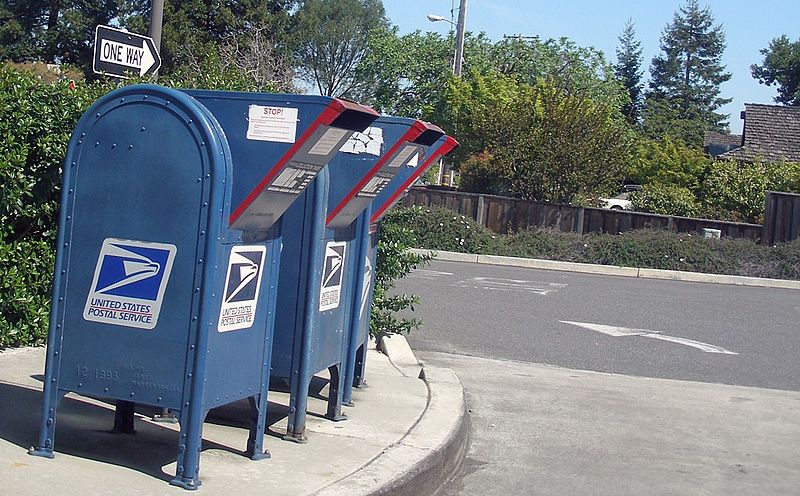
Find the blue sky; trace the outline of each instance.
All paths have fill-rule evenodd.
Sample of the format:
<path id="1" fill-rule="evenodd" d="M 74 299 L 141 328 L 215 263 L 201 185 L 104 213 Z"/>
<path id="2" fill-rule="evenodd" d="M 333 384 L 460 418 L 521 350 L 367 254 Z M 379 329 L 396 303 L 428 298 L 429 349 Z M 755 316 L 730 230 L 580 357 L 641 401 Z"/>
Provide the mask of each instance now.
<path id="1" fill-rule="evenodd" d="M 650 60 L 660 52 L 659 43 L 664 28 L 684 1 L 582 0 L 551 1 L 533 0 L 468 0 L 466 29 L 475 33 L 483 31 L 495 42 L 505 35 L 537 35 L 545 39 L 566 36 L 582 46 L 593 46 L 601 50 L 612 63 L 616 61 L 615 52 L 619 37 L 627 20 L 632 18 L 643 49 L 643 67 L 647 78 Z M 758 51 L 767 46 L 772 39 L 785 33 L 793 42 L 800 38 L 800 1 L 776 0 L 745 1 L 741 0 L 701 0 L 699 5 L 709 7 L 717 23 L 722 23 L 726 34 L 727 48 L 722 59 L 733 78 L 722 86 L 722 97 L 733 98 L 732 103 L 722 108 L 723 113 L 730 114 L 731 132 L 740 133 L 742 125 L 739 115 L 745 103 L 772 103 L 777 89 L 759 84 L 750 74 L 750 64 L 762 62 L 763 57 Z M 450 17 L 451 7 L 458 7 L 458 0 L 383 0 L 389 18 L 404 34 L 415 30 L 434 31 L 444 34 L 450 31 L 450 24 L 444 22 L 430 23 L 425 16 L 429 13 Z"/>

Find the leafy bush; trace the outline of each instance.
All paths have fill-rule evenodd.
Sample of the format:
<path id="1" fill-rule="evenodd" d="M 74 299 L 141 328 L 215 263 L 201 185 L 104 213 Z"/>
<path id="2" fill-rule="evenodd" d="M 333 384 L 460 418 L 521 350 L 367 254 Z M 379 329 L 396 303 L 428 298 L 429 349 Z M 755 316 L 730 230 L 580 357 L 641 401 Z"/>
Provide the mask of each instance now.
<path id="1" fill-rule="evenodd" d="M 497 236 L 493 233 L 470 218 L 456 213 L 448 209 L 433 206 L 429 208 L 415 207 L 404 209 L 394 209 L 404 214 L 392 213 L 398 217 L 394 217 L 388 222 L 402 222 L 403 226 L 413 231 L 417 245 L 450 251 L 472 253 L 481 253 L 497 244 Z"/>
<path id="2" fill-rule="evenodd" d="M 483 152 L 469 157 L 460 165 L 460 189 L 467 192 L 472 192 L 497 195 L 507 195 L 509 190 L 508 184 L 501 175 L 501 172 L 488 153 Z"/>
<path id="3" fill-rule="evenodd" d="M 414 310 L 414 305 L 419 301 L 416 295 L 390 295 L 389 291 L 394 287 L 394 281 L 408 274 L 415 268 L 427 263 L 431 257 L 426 255 L 416 255 L 407 250 L 415 245 L 415 234 L 408 226 L 417 211 L 413 209 L 396 209 L 389 212 L 382 223 L 379 232 L 379 236 L 375 283 L 371 312 L 370 333 L 374 336 L 389 334 L 406 334 L 422 325 L 419 320 L 399 318 L 394 314 L 406 309 Z"/>
<path id="4" fill-rule="evenodd" d="M 800 192 L 800 163 L 742 163 L 731 161 L 717 161 L 712 164 L 704 181 L 700 193 L 705 216 L 726 220 L 757 223 L 762 221 L 766 190 L 773 190 L 791 192 Z"/>
<path id="5" fill-rule="evenodd" d="M 635 211 L 646 212 L 656 214 L 693 217 L 699 214 L 699 207 L 696 202 L 694 194 L 687 188 L 668 184 L 653 183 L 644 185 L 641 191 L 636 191 L 631 193 L 629 198 Z"/>
<path id="6" fill-rule="evenodd" d="M 545 229 L 535 229 L 508 235 L 494 235 L 471 219 L 465 219 L 448 209 L 411 207 L 413 209 L 395 210 L 389 221 L 405 228 L 418 230 L 415 246 L 419 248 L 544 259 L 572 262 L 736 275 L 800 280 L 800 240 L 771 247 L 743 239 L 707 239 L 700 236 L 663 230 L 637 230 L 618 234 L 597 234 L 581 235 Z M 453 244 L 454 233 L 462 233 L 468 229 L 469 233 Z M 463 246 L 459 240 L 465 239 Z"/>
<path id="7" fill-rule="evenodd" d="M 678 141 L 673 140 L 667 137 L 660 141 L 643 139 L 639 142 L 637 150 L 637 157 L 629 168 L 628 175 L 635 182 L 645 185 L 655 183 L 685 188 L 694 191 L 699 187 L 705 170 L 709 167 L 712 161 L 706 157 L 702 149 L 689 147 Z"/>
<path id="8" fill-rule="evenodd" d="M 48 242 L 23 240 L 11 243 L 0 242 L 0 348 L 43 344 L 46 340 L 49 315 L 49 303 L 54 261 L 54 253 Z"/>

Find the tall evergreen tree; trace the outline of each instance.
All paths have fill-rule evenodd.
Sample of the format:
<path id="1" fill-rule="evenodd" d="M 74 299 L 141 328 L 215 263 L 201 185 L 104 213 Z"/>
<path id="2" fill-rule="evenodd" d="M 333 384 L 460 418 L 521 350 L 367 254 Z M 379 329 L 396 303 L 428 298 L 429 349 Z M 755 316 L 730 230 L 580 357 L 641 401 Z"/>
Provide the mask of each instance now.
<path id="1" fill-rule="evenodd" d="M 615 66 L 615 75 L 624 86 L 631 101 L 624 104 L 621 110 L 630 124 L 637 124 L 640 118 L 642 102 L 642 71 L 641 67 L 642 57 L 641 43 L 636 38 L 635 26 L 631 18 L 626 24 L 622 34 L 619 38 L 620 45 L 616 49 L 617 62 Z"/>
<path id="2" fill-rule="evenodd" d="M 800 39 L 793 43 L 786 35 L 771 40 L 768 48 L 763 49 L 759 52 L 764 56 L 763 65 L 752 64 L 751 69 L 752 75 L 761 83 L 769 86 L 778 84 L 778 96 L 774 97 L 775 102 L 795 106 L 800 106 Z"/>
<path id="3" fill-rule="evenodd" d="M 733 100 L 720 97 L 720 85 L 731 78 L 721 61 L 723 52 L 726 46 L 723 27 L 719 24 L 715 25 L 713 16 L 708 8 L 700 8 L 697 0 L 690 0 L 675 13 L 672 22 L 667 25 L 661 37 L 661 54 L 653 58 L 651 65 L 651 81 L 645 104 L 644 121 L 645 133 L 655 138 L 672 136 L 692 145 L 701 145 L 705 130 L 727 131 L 727 115 L 718 113 L 717 109 Z"/>

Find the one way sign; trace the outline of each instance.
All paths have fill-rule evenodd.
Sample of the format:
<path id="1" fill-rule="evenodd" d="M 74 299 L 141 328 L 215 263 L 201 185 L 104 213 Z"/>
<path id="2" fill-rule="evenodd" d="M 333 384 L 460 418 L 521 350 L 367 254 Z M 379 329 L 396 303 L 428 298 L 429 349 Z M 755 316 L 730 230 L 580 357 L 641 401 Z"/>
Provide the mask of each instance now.
<path id="1" fill-rule="evenodd" d="M 152 38 L 106 26 L 98 25 L 96 29 L 93 72 L 100 74 L 121 78 L 127 78 L 132 76 L 143 76 L 155 73 L 161 65 L 161 59 L 156 49 Z"/>

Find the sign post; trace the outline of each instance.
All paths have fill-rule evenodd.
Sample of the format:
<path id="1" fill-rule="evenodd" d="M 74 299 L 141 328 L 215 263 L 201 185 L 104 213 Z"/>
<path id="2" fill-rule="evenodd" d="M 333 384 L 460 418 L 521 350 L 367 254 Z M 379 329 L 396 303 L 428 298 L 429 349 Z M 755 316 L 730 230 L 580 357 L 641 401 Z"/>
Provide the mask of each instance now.
<path id="1" fill-rule="evenodd" d="M 93 70 L 97 74 L 126 79 L 132 76 L 144 76 L 156 73 L 161 65 L 161 59 L 152 38 L 146 36 L 117 29 L 106 26 L 98 25 L 96 29 Z"/>

